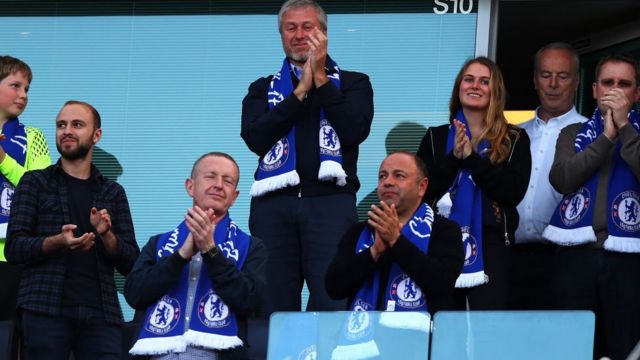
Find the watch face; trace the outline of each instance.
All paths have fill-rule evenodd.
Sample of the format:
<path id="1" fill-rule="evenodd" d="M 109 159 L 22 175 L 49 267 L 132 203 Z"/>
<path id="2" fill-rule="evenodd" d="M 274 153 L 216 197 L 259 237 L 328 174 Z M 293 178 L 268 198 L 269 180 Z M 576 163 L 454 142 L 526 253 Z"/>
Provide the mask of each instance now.
<path id="1" fill-rule="evenodd" d="M 203 254 L 206 254 L 207 257 L 212 258 L 219 254 L 220 252 L 219 248 L 218 247 L 214 245 L 213 247 Z"/>

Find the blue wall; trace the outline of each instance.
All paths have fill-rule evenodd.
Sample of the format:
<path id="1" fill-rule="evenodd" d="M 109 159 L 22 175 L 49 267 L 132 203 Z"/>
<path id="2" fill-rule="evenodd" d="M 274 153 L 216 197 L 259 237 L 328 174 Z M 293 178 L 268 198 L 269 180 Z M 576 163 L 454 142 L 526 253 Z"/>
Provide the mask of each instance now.
<path id="1" fill-rule="evenodd" d="M 279 70 L 283 55 L 275 15 L 203 15 L 199 16 L 139 16 L 3 17 L 0 32 L 1 53 L 18 57 L 29 63 L 34 73 L 28 108 L 20 120 L 45 132 L 54 161 L 59 157 L 55 149 L 54 119 L 59 108 L 68 98 L 91 102 L 102 114 L 104 135 L 100 143 L 102 166 L 125 187 L 129 198 L 138 241 L 142 247 L 151 235 L 168 230 L 179 222 L 191 202 L 184 190 L 184 182 L 195 159 L 205 151 L 224 150 L 237 158 L 241 169 L 240 196 L 230 214 L 248 231 L 249 189 L 257 161 L 239 136 L 241 103 L 251 81 Z M 385 140 L 400 142 L 400 146 L 414 151 L 426 127 L 446 122 L 452 82 L 461 64 L 475 53 L 476 14 L 390 13 L 329 15 L 329 52 L 342 68 L 367 73 L 371 78 L 375 94 L 375 116 L 370 136 L 362 146 L 358 172 L 362 185 L 358 198 L 359 202 L 377 186 L 377 166 L 386 153 Z"/>

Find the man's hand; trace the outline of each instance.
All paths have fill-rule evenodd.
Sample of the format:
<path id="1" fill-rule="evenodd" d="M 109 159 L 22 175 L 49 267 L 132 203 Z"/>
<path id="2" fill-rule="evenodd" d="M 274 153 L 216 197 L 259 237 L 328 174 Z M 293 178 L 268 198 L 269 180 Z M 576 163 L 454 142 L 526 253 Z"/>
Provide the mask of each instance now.
<path id="1" fill-rule="evenodd" d="M 215 244 L 214 238 L 215 222 L 216 217 L 212 209 L 204 210 L 197 206 L 189 208 L 185 216 L 186 224 L 193 238 L 195 247 L 200 251 L 203 252 L 209 251 Z"/>
<path id="2" fill-rule="evenodd" d="M 112 225 L 110 216 L 107 210 L 105 209 L 98 210 L 93 206 L 90 213 L 90 222 L 91 224 L 99 235 L 104 235 L 110 230 Z"/>
<path id="3" fill-rule="evenodd" d="M 115 254 L 117 251 L 117 238 L 111 230 L 112 224 L 110 215 L 106 209 L 99 210 L 93 206 L 90 212 L 90 220 L 91 224 L 100 236 L 105 249 L 109 254 Z"/>
<path id="4" fill-rule="evenodd" d="M 628 123 L 628 113 L 632 106 L 628 99 L 625 95 L 623 90 L 619 88 L 613 88 L 606 92 L 600 101 L 607 113 L 611 110 L 614 124 L 619 129 Z"/>
<path id="5" fill-rule="evenodd" d="M 82 234 L 81 236 L 77 237 L 74 236 L 73 232 L 77 227 L 77 225 L 71 224 L 67 224 L 62 226 L 62 230 L 61 234 L 64 246 L 72 250 L 76 250 L 85 251 L 90 249 L 95 243 L 95 234 L 91 232 Z"/>
<path id="6" fill-rule="evenodd" d="M 371 209 L 368 213 L 369 218 L 368 223 L 375 231 L 377 236 L 389 247 L 393 246 L 399 237 L 403 225 L 400 223 L 394 203 L 390 206 L 383 201 L 380 201 L 380 206 L 371 205 Z"/>
<path id="7" fill-rule="evenodd" d="M 187 238 L 181 247 L 178 251 L 179 254 L 183 259 L 188 260 L 194 255 L 197 249 L 195 247 L 193 237 L 191 233 L 187 236 Z"/>
<path id="8" fill-rule="evenodd" d="M 310 63 L 313 76 L 313 80 L 316 87 L 319 87 L 325 84 L 328 80 L 324 67 L 326 62 L 328 40 L 326 34 L 317 28 L 314 28 L 312 32 L 309 35 L 308 43 L 310 50 L 310 55 L 308 60 Z"/>
<path id="9" fill-rule="evenodd" d="M 310 90 L 313 84 L 313 76 L 310 61 L 310 57 L 304 64 L 301 78 L 300 78 L 297 86 L 293 93 L 297 97 L 299 101 L 303 101 L 306 95 Z"/>
<path id="10" fill-rule="evenodd" d="M 455 127 L 454 146 L 453 151 L 453 155 L 458 159 L 462 160 L 469 156 L 472 152 L 472 146 L 470 141 L 466 133 L 466 126 L 461 122 L 454 118 L 453 123 Z"/>
<path id="11" fill-rule="evenodd" d="M 386 251 L 388 247 L 380 237 L 378 232 L 375 232 L 374 239 L 374 243 L 369 249 L 374 261 L 377 261 L 382 254 Z"/>
<path id="12" fill-rule="evenodd" d="M 617 136 L 618 130 L 615 123 L 613 119 L 613 110 L 609 108 L 606 112 L 604 116 L 604 129 L 603 133 L 610 141 L 615 142 Z"/>

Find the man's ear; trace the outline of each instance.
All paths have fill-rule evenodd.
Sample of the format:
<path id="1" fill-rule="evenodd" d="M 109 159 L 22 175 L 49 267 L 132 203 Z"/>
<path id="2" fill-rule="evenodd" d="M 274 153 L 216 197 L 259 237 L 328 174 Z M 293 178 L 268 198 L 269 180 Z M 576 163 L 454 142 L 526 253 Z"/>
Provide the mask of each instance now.
<path id="1" fill-rule="evenodd" d="M 100 140 L 102 136 L 102 130 L 103 129 L 99 128 L 95 130 L 93 134 L 93 144 L 96 145 Z"/>
<path id="2" fill-rule="evenodd" d="M 428 187 L 429 181 L 427 177 L 423 177 L 420 181 L 419 186 L 419 195 L 423 198 L 425 194 Z"/>
<path id="3" fill-rule="evenodd" d="M 185 181 L 185 188 L 190 197 L 194 198 L 193 197 L 193 181 L 191 178 L 187 178 Z"/>

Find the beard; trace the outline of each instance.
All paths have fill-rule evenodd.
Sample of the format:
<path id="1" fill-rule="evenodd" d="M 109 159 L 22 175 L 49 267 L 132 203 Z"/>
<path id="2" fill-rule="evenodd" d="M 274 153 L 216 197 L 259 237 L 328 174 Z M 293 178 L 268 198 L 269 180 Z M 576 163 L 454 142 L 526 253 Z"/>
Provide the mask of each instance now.
<path id="1" fill-rule="evenodd" d="M 286 52 L 286 54 L 288 58 L 297 62 L 303 63 L 307 61 L 310 56 L 311 52 L 311 50 L 309 50 L 305 52 L 295 52 L 292 50 L 290 50 Z"/>
<path id="2" fill-rule="evenodd" d="M 60 144 L 56 141 L 56 147 L 61 157 L 67 160 L 75 160 L 82 159 L 86 158 L 88 154 L 92 147 L 92 143 L 78 143 L 78 147 L 74 149 L 69 150 L 61 148 Z"/>

